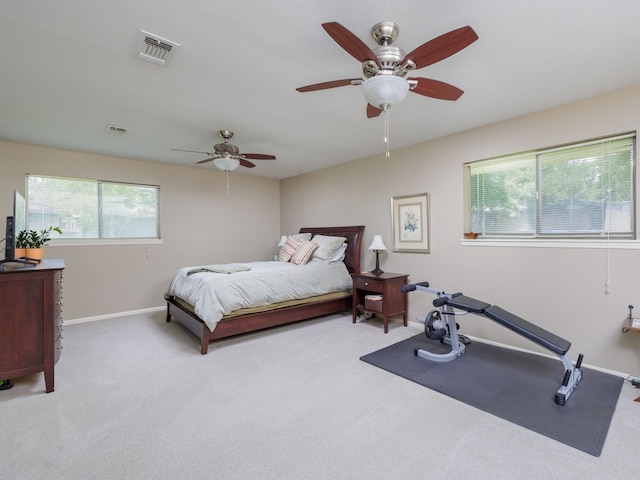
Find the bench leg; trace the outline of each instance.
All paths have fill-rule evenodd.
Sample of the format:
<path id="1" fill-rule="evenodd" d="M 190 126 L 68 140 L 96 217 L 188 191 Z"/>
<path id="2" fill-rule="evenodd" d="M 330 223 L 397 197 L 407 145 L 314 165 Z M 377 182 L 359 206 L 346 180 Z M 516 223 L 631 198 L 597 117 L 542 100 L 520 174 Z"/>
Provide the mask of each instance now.
<path id="1" fill-rule="evenodd" d="M 582 373 L 580 369 L 583 357 L 581 353 L 575 366 L 574 366 L 568 356 L 564 355 L 560 357 L 565 369 L 565 375 L 561 386 L 555 395 L 555 403 L 561 406 L 565 405 L 570 396 L 577 387 L 582 378 Z"/>
<path id="2" fill-rule="evenodd" d="M 441 309 L 441 316 L 447 319 L 447 335 L 440 340 L 443 343 L 451 346 L 451 350 L 446 353 L 435 353 L 422 349 L 414 349 L 414 355 L 424 359 L 440 362 L 448 362 L 456 359 L 465 353 L 465 346 L 460 340 L 455 319 L 454 310 L 450 307 L 446 306 Z"/>

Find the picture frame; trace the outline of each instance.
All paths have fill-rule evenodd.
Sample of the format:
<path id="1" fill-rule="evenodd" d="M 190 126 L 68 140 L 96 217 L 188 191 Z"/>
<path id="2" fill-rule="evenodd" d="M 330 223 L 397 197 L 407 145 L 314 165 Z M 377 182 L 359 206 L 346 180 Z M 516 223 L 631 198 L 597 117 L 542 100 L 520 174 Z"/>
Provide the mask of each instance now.
<path id="1" fill-rule="evenodd" d="M 430 249 L 429 202 L 429 193 L 420 193 L 420 194 L 397 196 L 391 198 L 392 221 L 393 235 L 393 251 L 398 252 L 425 253 L 430 253 Z"/>

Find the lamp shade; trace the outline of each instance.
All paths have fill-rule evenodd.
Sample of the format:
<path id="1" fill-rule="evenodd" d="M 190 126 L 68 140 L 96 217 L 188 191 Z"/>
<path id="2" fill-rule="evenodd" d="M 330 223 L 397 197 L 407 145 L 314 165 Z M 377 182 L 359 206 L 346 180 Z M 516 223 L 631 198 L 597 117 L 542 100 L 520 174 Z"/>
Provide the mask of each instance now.
<path id="1" fill-rule="evenodd" d="M 237 169 L 240 163 L 238 159 L 230 157 L 222 156 L 224 157 L 219 157 L 214 159 L 214 163 L 217 168 L 223 171 L 229 172 L 233 171 Z"/>
<path id="2" fill-rule="evenodd" d="M 282 235 L 280 240 L 278 244 L 278 246 L 283 247 L 287 240 L 287 236 L 286 235 Z"/>
<path id="3" fill-rule="evenodd" d="M 369 245 L 369 250 L 386 250 L 386 246 L 384 244 L 380 235 L 374 235 L 373 240 L 370 246 Z"/>
<path id="4" fill-rule="evenodd" d="M 375 107 L 383 109 L 398 104 L 404 100 L 409 90 L 409 84 L 407 80 L 398 76 L 390 74 L 381 74 L 369 78 L 365 80 L 362 86 L 363 94 L 368 103 Z"/>

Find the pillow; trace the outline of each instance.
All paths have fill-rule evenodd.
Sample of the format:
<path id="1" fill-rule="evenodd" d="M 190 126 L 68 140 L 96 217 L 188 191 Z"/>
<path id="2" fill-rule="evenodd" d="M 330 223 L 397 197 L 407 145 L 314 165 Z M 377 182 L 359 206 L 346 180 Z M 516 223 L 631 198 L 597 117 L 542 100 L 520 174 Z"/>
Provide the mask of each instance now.
<path id="1" fill-rule="evenodd" d="M 309 241 L 303 240 L 299 245 L 292 257 L 291 262 L 297 265 L 303 265 L 307 263 L 310 259 L 313 253 L 318 247 L 316 243 Z"/>
<path id="2" fill-rule="evenodd" d="M 346 242 L 342 244 L 342 246 L 337 249 L 333 256 L 331 260 L 331 263 L 336 262 L 340 262 L 344 260 L 346 256 L 346 251 L 348 246 Z"/>
<path id="3" fill-rule="evenodd" d="M 346 240 L 346 237 L 329 236 L 318 234 L 314 236 L 312 241 L 318 245 L 318 248 L 313 252 L 312 259 L 319 259 L 325 261 L 326 263 L 330 263 L 335 252 L 343 245 Z"/>
<path id="4" fill-rule="evenodd" d="M 289 237 L 281 249 L 278 256 L 278 260 L 281 262 L 289 262 L 296 251 L 300 243 Z"/>
<path id="5" fill-rule="evenodd" d="M 310 233 L 297 233 L 299 234 L 294 234 L 288 235 L 288 238 L 291 238 L 297 242 L 300 242 L 304 240 L 309 241 L 311 240 L 312 234 Z"/>

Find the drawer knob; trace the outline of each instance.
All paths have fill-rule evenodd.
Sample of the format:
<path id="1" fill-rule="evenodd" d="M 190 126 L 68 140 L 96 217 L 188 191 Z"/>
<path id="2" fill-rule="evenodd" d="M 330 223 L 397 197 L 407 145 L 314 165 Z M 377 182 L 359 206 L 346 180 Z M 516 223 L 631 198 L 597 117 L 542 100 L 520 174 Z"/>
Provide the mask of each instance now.
<path id="1" fill-rule="evenodd" d="M 369 285 L 369 282 L 365 282 L 364 285 L 367 286 Z"/>

